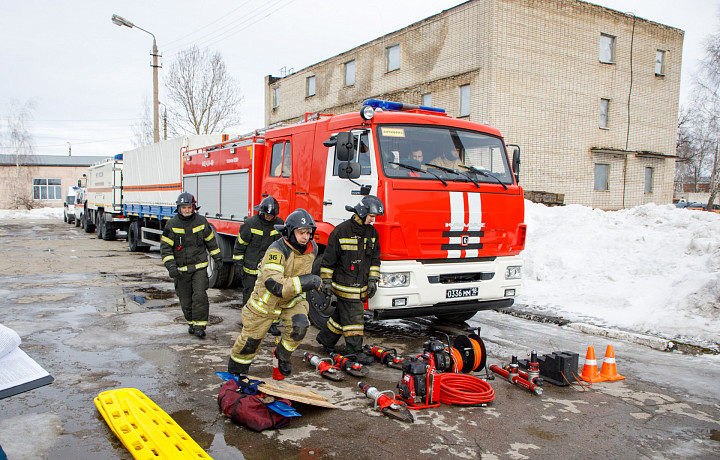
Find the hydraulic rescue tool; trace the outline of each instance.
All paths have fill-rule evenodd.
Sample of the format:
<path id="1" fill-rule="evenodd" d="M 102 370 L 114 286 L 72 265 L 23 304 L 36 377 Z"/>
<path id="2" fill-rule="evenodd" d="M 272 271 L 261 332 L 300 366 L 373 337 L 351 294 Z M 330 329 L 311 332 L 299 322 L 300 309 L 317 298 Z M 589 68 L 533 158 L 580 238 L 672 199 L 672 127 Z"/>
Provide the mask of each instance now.
<path id="1" fill-rule="evenodd" d="M 331 358 L 321 358 L 314 354 L 307 352 L 305 352 L 303 356 L 306 361 L 317 369 L 322 377 L 335 381 L 340 381 L 344 379 L 344 375 L 339 367 L 335 366 Z"/>
<path id="2" fill-rule="evenodd" d="M 484 368 L 484 344 L 482 348 L 482 357 L 476 355 L 476 350 L 480 352 L 481 339 L 475 334 L 477 343 L 471 343 L 469 348 L 459 346 L 446 348 L 442 342 L 433 339 L 423 344 L 423 353 L 404 362 L 402 379 L 398 385 L 399 393 L 398 397 L 406 403 L 409 409 L 420 409 L 438 407 L 441 403 L 459 405 L 484 405 L 494 400 L 494 391 L 486 381 L 474 376 L 459 374 L 466 369 L 470 372 Z M 465 339 L 455 340 L 456 345 L 463 343 Z"/>
<path id="3" fill-rule="evenodd" d="M 334 361 L 335 365 L 339 367 L 352 376 L 359 378 L 367 376 L 369 372 L 368 368 L 359 363 L 355 360 L 356 356 L 354 355 L 343 355 L 336 353 L 330 353 L 330 358 Z"/>
<path id="4" fill-rule="evenodd" d="M 403 359 L 398 357 L 396 349 L 392 348 L 387 348 L 387 349 L 375 346 L 365 345 L 364 344 L 363 348 L 366 354 L 372 355 L 382 363 L 386 365 L 391 368 L 402 370 Z"/>
<path id="5" fill-rule="evenodd" d="M 368 384 L 364 384 L 363 382 L 358 382 L 358 386 L 368 398 L 374 401 L 374 408 L 379 408 L 380 412 L 387 416 L 401 421 L 414 422 L 414 417 L 405 404 L 401 401 L 396 400 L 393 391 L 388 391 L 380 392 L 377 388 Z"/>
<path id="6" fill-rule="evenodd" d="M 526 389 L 535 394 L 540 395 L 542 394 L 542 389 L 539 385 L 527 380 L 520 375 L 518 364 L 518 360 L 516 356 L 511 356 L 511 363 L 505 368 L 495 365 L 490 365 L 490 370 L 505 378 L 510 382 Z M 536 382 L 537 378 L 535 378 Z"/>

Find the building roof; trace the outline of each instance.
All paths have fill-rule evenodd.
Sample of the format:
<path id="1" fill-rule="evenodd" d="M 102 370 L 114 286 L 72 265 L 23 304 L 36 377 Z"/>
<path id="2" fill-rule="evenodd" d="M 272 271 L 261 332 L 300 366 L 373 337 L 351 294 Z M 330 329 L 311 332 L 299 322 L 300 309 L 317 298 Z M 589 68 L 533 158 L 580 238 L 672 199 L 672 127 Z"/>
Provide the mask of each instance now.
<path id="1" fill-rule="evenodd" d="M 106 156 L 75 156 L 53 155 L 20 155 L 20 165 L 53 166 L 68 166 L 72 167 L 85 166 L 89 166 L 108 157 Z M 8 154 L 0 154 L 0 165 L 16 165 L 16 155 Z"/>

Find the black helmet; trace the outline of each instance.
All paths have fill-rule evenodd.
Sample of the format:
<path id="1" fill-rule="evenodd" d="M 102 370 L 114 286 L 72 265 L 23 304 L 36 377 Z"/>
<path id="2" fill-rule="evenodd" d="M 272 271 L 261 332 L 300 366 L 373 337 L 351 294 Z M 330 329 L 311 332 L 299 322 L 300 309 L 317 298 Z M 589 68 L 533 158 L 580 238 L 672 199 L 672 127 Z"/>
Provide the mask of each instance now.
<path id="1" fill-rule="evenodd" d="M 195 198 L 192 194 L 187 192 L 182 192 L 178 197 L 176 201 L 177 209 L 182 205 L 192 205 L 194 211 L 199 209 L 196 202 Z"/>
<path id="2" fill-rule="evenodd" d="M 276 199 L 269 195 L 261 201 L 261 203 L 253 208 L 256 212 L 272 216 L 277 216 L 279 213 L 279 205 Z"/>
<path id="3" fill-rule="evenodd" d="M 384 215 L 384 206 L 381 200 L 377 197 L 373 195 L 369 195 L 362 198 L 360 202 L 354 207 L 346 206 L 346 210 L 351 212 L 355 212 L 361 219 L 365 219 L 368 214 Z"/>
<path id="4" fill-rule="evenodd" d="M 311 228 L 311 238 L 313 238 L 316 229 L 316 225 L 312 216 L 305 210 L 300 207 L 287 216 L 284 225 L 274 225 L 275 229 L 284 237 L 290 240 L 291 236 L 294 237 L 294 230 L 298 228 Z"/>

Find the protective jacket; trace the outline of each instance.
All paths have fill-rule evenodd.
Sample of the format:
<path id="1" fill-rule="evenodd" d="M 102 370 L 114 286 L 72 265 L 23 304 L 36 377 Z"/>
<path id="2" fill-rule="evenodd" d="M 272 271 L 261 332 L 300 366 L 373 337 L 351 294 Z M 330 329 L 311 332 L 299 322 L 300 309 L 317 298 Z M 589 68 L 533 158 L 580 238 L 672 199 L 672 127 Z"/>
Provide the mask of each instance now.
<path id="1" fill-rule="evenodd" d="M 332 288 L 336 296 L 348 299 L 364 299 L 367 295 L 369 277 L 379 277 L 380 261 L 380 246 L 378 240 L 378 231 L 371 225 L 365 225 L 356 213 L 351 218 L 337 226 L 329 235 L 328 242 L 321 264 L 321 279 L 332 278 Z"/>
<path id="2" fill-rule="evenodd" d="M 207 254 L 209 253 L 211 257 L 220 258 L 220 250 L 211 228 L 205 217 L 195 213 L 185 220 L 179 213 L 171 218 L 165 225 L 161 239 L 160 252 L 163 262 L 169 272 L 174 267 L 182 273 L 192 273 L 201 269 L 206 269 L 208 262 Z"/>
<path id="3" fill-rule="evenodd" d="M 245 273 L 257 276 L 259 272 L 258 265 L 263 256 L 270 245 L 272 243 L 280 238 L 279 232 L 275 230 L 274 225 L 283 225 L 283 219 L 277 217 L 272 221 L 268 221 L 259 213 L 248 218 L 240 228 L 233 250 L 233 260 L 236 265 L 240 265 Z"/>
<path id="4" fill-rule="evenodd" d="M 277 317 L 283 309 L 290 308 L 296 303 L 305 299 L 304 277 L 312 273 L 312 265 L 317 254 L 317 245 L 311 239 L 304 254 L 291 247 L 283 238 L 271 244 L 264 256 L 259 268 L 260 273 L 250 298 L 244 308 L 250 308 L 261 314 Z"/>

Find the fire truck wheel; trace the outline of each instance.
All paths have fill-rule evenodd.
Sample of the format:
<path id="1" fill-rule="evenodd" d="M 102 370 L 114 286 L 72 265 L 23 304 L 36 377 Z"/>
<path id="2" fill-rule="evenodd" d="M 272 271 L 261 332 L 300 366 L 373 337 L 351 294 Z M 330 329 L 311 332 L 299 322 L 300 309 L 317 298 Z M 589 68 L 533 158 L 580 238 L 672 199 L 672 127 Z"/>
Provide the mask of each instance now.
<path id="1" fill-rule="evenodd" d="M 113 241 L 116 239 L 117 235 L 117 229 L 113 228 L 108 228 L 108 226 L 106 222 L 104 222 L 103 227 L 103 234 L 102 236 L 103 240 L 108 241 Z"/>
<path id="2" fill-rule="evenodd" d="M 230 272 L 233 268 L 233 264 L 229 263 L 223 263 L 218 266 L 216 265 L 213 257 L 208 254 L 208 262 L 207 270 L 209 281 L 209 287 L 212 288 L 222 289 L 227 287 L 227 285 L 230 280 Z M 215 239 L 220 246 L 219 236 L 212 225 L 211 226 Z"/>
<path id="3" fill-rule="evenodd" d="M 233 264 L 229 271 L 228 288 L 238 288 L 242 287 L 242 278 L 241 274 L 237 273 L 235 269 L 236 269 L 237 265 Z"/>
<path id="4" fill-rule="evenodd" d="M 96 235 L 98 239 L 102 239 L 103 238 L 104 228 L 104 215 L 100 212 L 99 212 L 96 219 L 95 230 L 96 228 Z"/>
<path id="5" fill-rule="evenodd" d="M 140 239 L 140 229 L 139 225 L 137 221 L 133 221 L 129 226 L 127 236 L 129 251 L 133 252 L 137 252 L 141 250 L 139 245 Z"/>
<path id="6" fill-rule="evenodd" d="M 441 322 L 450 323 L 463 323 L 468 320 L 472 318 L 477 312 L 465 312 L 461 313 L 445 314 L 441 314 L 435 315 Z"/>
<path id="7" fill-rule="evenodd" d="M 86 233 L 92 233 L 95 229 L 95 227 L 90 220 L 91 219 L 88 212 L 87 213 L 87 209 L 84 214 L 83 223 L 84 221 L 84 226 L 83 226 Z"/>

